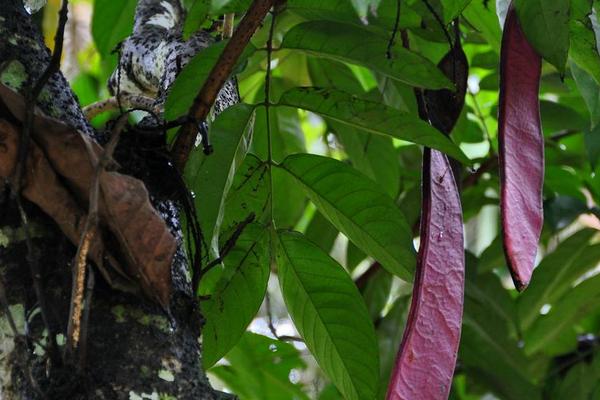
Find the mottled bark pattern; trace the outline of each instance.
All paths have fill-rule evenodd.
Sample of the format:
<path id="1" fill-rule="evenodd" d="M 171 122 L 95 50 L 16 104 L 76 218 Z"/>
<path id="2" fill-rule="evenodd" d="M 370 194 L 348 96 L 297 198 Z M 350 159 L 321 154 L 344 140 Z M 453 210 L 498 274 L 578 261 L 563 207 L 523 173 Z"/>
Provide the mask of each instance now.
<path id="1" fill-rule="evenodd" d="M 147 300 L 110 289 L 97 272 L 89 325 L 86 370 L 78 370 L 75 366 L 49 362 L 43 350 L 32 342 L 27 345 L 20 339 L 15 341 L 4 309 L 0 307 L 0 399 L 41 399 L 25 375 L 24 361 L 30 361 L 33 378 L 49 399 L 123 399 L 138 398 L 144 395 L 172 399 L 215 399 L 223 397 L 211 388 L 201 367 L 199 337 L 202 320 L 187 278 L 187 262 L 181 247 L 181 233 L 178 212 L 173 202 L 165 199 L 164 193 L 155 194 L 152 189 L 160 186 L 153 174 L 144 174 L 147 185 L 154 196 L 154 204 L 180 241 L 180 247 L 173 264 L 173 295 L 171 303 L 172 318 Z M 42 74 L 49 60 L 49 53 L 19 0 L 0 0 L 0 74 L 3 81 L 24 94 L 29 86 Z M 75 250 L 46 216 L 30 205 L 26 205 L 31 222 L 30 230 L 34 237 L 35 256 L 42 270 L 42 279 L 49 306 L 50 322 L 61 344 L 66 330 L 71 288 L 71 264 Z M 14 234 L 8 247 L 0 247 L 0 278 L 6 283 L 12 314 L 23 334 L 25 326 L 30 338 L 36 341 L 46 340 L 30 275 L 22 232 L 15 207 L 6 196 L 1 196 L 0 237 Z M 65 79 L 59 73 L 54 75 L 42 93 L 38 104 L 45 113 L 69 123 L 94 138 L 100 138 L 87 123 Z M 35 347 L 38 355 L 28 356 Z M 121 149 L 121 154 L 126 154 L 128 149 Z"/>
<path id="2" fill-rule="evenodd" d="M 109 85 L 112 92 L 116 93 L 118 88 L 123 92 L 146 95 L 157 99 L 157 104 L 162 104 L 165 100 L 170 87 L 181 70 L 191 59 L 196 54 L 210 45 L 214 40 L 208 33 L 201 31 L 196 32 L 186 42 L 182 36 L 182 29 L 184 18 L 184 13 L 179 0 L 140 0 L 137 7 L 133 34 L 122 43 L 120 48 L 121 56 L 120 66 L 111 77 Z M 225 108 L 237 102 L 239 98 L 237 87 L 234 80 L 229 80 L 219 94 L 214 106 L 214 111 L 218 114 Z"/>

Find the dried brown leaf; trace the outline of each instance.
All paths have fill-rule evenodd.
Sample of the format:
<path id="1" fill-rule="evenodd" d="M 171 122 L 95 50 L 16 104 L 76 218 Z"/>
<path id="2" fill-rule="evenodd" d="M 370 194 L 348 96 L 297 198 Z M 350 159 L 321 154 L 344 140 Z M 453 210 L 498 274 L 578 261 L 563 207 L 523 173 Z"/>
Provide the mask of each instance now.
<path id="1" fill-rule="evenodd" d="M 177 244 L 165 223 L 150 203 L 147 190 L 141 181 L 114 171 L 103 171 L 100 175 L 99 222 L 105 231 L 116 239 L 118 250 L 111 259 L 111 267 L 122 274 L 120 264 L 124 265 L 125 273 L 142 288 L 146 295 L 156 300 L 164 307 L 168 307 L 171 287 L 171 264 Z M 36 110 L 32 132 L 33 144 L 28 160 L 28 181 L 23 194 L 52 217 L 70 240 L 77 246 L 85 219 L 85 214 L 79 205 L 87 208 L 88 199 L 95 172 L 95 166 L 103 151 L 99 145 L 73 128 L 59 121 L 45 116 Z M 0 104 L 18 120 L 22 122 L 25 110 L 23 97 L 0 84 Z M 92 260 L 102 271 L 102 251 L 106 252 L 101 236 L 95 235 L 96 239 L 90 252 Z M 14 154 L 10 165 L 9 157 L 3 157 L 0 167 L 3 176 L 9 177 L 14 170 Z M 5 145 L 0 152 L 12 147 L 15 152 L 18 134 L 17 128 L 5 122 L 3 129 L 17 134 L 10 146 Z M 119 166 L 113 161 L 107 168 L 115 169 Z M 27 194 L 28 189 L 32 198 Z"/>

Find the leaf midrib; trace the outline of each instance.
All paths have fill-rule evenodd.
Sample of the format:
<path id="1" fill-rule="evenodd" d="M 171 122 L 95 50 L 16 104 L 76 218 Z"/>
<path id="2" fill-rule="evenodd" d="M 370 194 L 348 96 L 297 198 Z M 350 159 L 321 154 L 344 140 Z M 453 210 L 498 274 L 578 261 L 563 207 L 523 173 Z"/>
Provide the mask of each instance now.
<path id="1" fill-rule="evenodd" d="M 311 297 L 303 282 L 297 273 L 293 263 L 289 255 L 286 247 L 283 242 L 282 238 L 278 236 L 278 240 L 280 244 L 280 248 L 282 249 L 286 259 L 291 268 L 289 268 L 292 272 L 304 293 L 309 301 L 308 302 L 313 308 L 316 316 L 326 332 L 332 344 L 334 343 L 330 332 L 327 326 L 323 321 L 321 315 L 317 312 L 317 308 L 313 302 Z M 358 391 L 354 384 L 354 382 L 346 364 L 344 359 L 339 352 L 337 346 L 333 345 L 335 352 L 340 361 L 343 366 L 344 373 L 351 384 L 352 388 L 357 399 L 358 399 Z"/>

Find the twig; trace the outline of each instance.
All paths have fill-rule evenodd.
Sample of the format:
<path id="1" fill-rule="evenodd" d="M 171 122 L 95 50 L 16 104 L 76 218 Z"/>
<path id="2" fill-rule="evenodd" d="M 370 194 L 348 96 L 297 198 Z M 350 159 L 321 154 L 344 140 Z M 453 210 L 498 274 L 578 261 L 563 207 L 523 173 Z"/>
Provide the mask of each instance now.
<path id="1" fill-rule="evenodd" d="M 267 49 L 267 59 L 264 88 L 264 92 L 265 100 L 264 104 L 265 108 L 266 130 L 267 136 L 267 145 L 269 184 L 270 198 L 269 196 L 270 216 L 271 226 L 274 227 L 274 201 L 273 192 L 274 194 L 273 185 L 274 181 L 272 172 L 273 162 L 272 135 L 270 113 L 270 92 L 272 69 L 272 61 L 273 39 L 276 20 L 276 13 L 273 13 L 268 38 L 266 45 Z"/>
<path id="2" fill-rule="evenodd" d="M 200 271 L 194 270 L 194 275 L 192 280 L 194 288 L 198 288 L 198 285 L 202 277 L 210 270 L 223 262 L 225 258 L 229 253 L 235 246 L 239 238 L 247 226 L 254 221 L 255 217 L 255 213 L 250 213 L 245 220 L 241 222 L 237 225 L 235 230 L 231 236 L 227 240 L 219 251 L 219 256 L 208 264 L 205 268 Z"/>
<path id="3" fill-rule="evenodd" d="M 43 290 L 41 272 L 38 264 L 30 234 L 27 215 L 22 204 L 20 193 L 31 139 L 31 133 L 33 125 L 35 106 L 40 93 L 52 75 L 59 71 L 63 45 L 64 31 L 68 16 L 68 0 L 64 0 L 59 14 L 59 20 L 55 38 L 55 45 L 53 54 L 47 67 L 31 90 L 26 96 L 26 107 L 22 133 L 19 143 L 16 168 L 12 183 L 12 196 L 17 205 L 25 234 L 28 256 L 28 262 L 32 276 L 33 285 L 41 311 L 42 319 L 49 336 L 49 352 L 50 358 L 53 362 L 58 361 L 58 356 L 55 333 L 49 321 L 47 304 Z"/>
<path id="4" fill-rule="evenodd" d="M 124 114 L 119 117 L 116 123 L 109 142 L 98 160 L 93 159 L 94 151 L 87 152 L 96 164 L 95 174 L 90 188 L 88 214 L 75 259 L 76 260 L 74 284 L 71 302 L 71 306 L 68 329 L 67 347 L 68 351 L 73 351 L 78 347 L 81 334 L 81 327 L 83 304 L 83 300 L 85 289 L 87 258 L 90 245 L 96 233 L 98 218 L 98 201 L 100 188 L 99 182 L 101 173 L 111 159 L 119 139 L 122 130 L 127 122 L 128 114 Z"/>
<path id="5" fill-rule="evenodd" d="M 122 110 L 123 107 L 143 110 L 158 113 L 159 111 L 155 104 L 156 100 L 147 96 L 130 94 L 121 94 L 120 97 L 115 96 L 91 104 L 85 107 L 82 110 L 85 116 L 88 121 L 102 113 L 115 110 Z"/>
<path id="6" fill-rule="evenodd" d="M 580 130 L 572 129 L 564 129 L 552 135 L 549 139 L 552 141 L 556 142 L 581 132 Z"/>
<path id="7" fill-rule="evenodd" d="M 278 337 L 278 335 L 276 329 L 274 325 L 272 311 L 270 295 L 269 291 L 267 290 L 265 297 L 265 301 L 267 316 L 267 324 L 269 329 L 273 335 L 273 336 Z"/>
<path id="8" fill-rule="evenodd" d="M 29 221 L 26 213 L 24 209 L 20 195 L 16 195 L 16 200 L 17 206 L 22 224 L 25 237 L 25 241 L 27 249 L 27 259 L 32 277 L 33 286 L 38 302 L 43 323 L 48 332 L 49 342 L 49 353 L 51 360 L 55 362 L 58 361 L 58 356 L 55 331 L 50 323 L 47 304 L 43 289 L 41 272 L 39 267 L 38 260 L 33 244 L 32 238 L 29 229 Z"/>
<path id="9" fill-rule="evenodd" d="M 489 150 L 492 155 L 494 155 L 493 144 L 490 133 L 487 126 L 485 118 L 482 112 L 478 102 L 475 94 L 469 90 L 468 92 L 472 99 L 474 105 L 475 111 L 476 116 L 480 121 L 483 130 L 487 140 L 489 144 L 490 150 Z"/>
<path id="10" fill-rule="evenodd" d="M 443 31 L 450 46 L 450 48 L 453 48 L 453 43 L 448 31 L 444 22 L 435 10 L 431 5 L 428 0 L 422 0 L 423 2 L 434 17 L 440 26 Z"/>
<path id="11" fill-rule="evenodd" d="M 266 307 L 267 311 L 267 321 L 268 327 L 273 336 L 278 340 L 285 341 L 293 341 L 300 342 L 304 343 L 304 341 L 301 337 L 286 335 L 279 335 L 274 324 L 273 320 L 271 304 L 270 295 L 268 291 L 267 292 L 265 298 Z"/>
<path id="12" fill-rule="evenodd" d="M 388 59 L 392 59 L 392 51 L 399 28 L 400 15 L 401 5 L 401 0 L 397 0 L 396 14 L 395 19 L 393 30 L 387 46 L 386 55 Z"/>
<path id="13" fill-rule="evenodd" d="M 303 343 L 306 342 L 301 337 L 286 335 L 278 335 L 277 338 L 278 340 L 283 341 L 291 341 Z"/>
<path id="14" fill-rule="evenodd" d="M 275 0 L 254 0 L 248 11 L 239 24 L 232 37 L 227 44 L 195 99 L 188 113 L 190 121 L 183 125 L 179 131 L 173 147 L 172 155 L 175 166 L 182 172 L 196 141 L 198 123 L 192 122 L 205 120 L 223 85 L 227 80 L 251 37 L 259 26 Z"/>
<path id="15" fill-rule="evenodd" d="M 62 7 L 59 13 L 59 20 L 57 30 L 55 36 L 55 43 L 54 50 L 49 63 L 45 70 L 32 89 L 26 96 L 26 108 L 22 136 L 19 147 L 17 167 L 15 173 L 15 184 L 18 192 L 20 192 L 22 178 L 23 176 L 32 127 L 35 107 L 37 99 L 43 88 L 53 74 L 59 71 L 60 67 L 60 62 L 62 55 L 64 32 L 68 17 L 68 0 L 63 0 Z"/>
<path id="16" fill-rule="evenodd" d="M 234 29 L 234 22 L 235 16 L 234 12 L 229 14 L 224 15 L 223 28 L 223 38 L 228 39 L 232 37 Z"/>
<path id="17" fill-rule="evenodd" d="M 492 170 L 498 166 L 498 158 L 494 156 L 486 159 L 475 172 L 467 176 L 463 180 L 462 185 L 463 189 L 475 185 L 483 175 L 483 174 Z"/>
<path id="18" fill-rule="evenodd" d="M 86 288 L 85 302 L 83 314 L 82 319 L 82 323 L 80 343 L 81 351 L 80 350 L 79 365 L 80 369 L 84 369 L 87 357 L 87 347 L 89 315 L 90 315 L 94 289 L 95 285 L 95 275 L 92 267 L 88 264 L 88 276 Z"/>

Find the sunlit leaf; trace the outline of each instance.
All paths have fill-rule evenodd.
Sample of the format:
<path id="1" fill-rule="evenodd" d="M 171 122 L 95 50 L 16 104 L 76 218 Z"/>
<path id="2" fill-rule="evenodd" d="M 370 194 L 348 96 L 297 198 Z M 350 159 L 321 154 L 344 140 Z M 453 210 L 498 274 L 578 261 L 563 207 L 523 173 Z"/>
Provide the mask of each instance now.
<path id="1" fill-rule="evenodd" d="M 412 234 L 401 211 L 387 195 L 372 181 L 351 167 L 339 161 L 326 157 L 307 154 L 291 155 L 281 164 L 281 168 L 294 177 L 303 188 L 310 199 L 335 227 L 341 231 L 361 249 L 379 261 L 389 271 L 405 280 L 410 281 L 414 270 L 415 256 L 412 244 Z"/>
<path id="2" fill-rule="evenodd" d="M 254 111 L 253 107 L 245 104 L 237 104 L 225 110 L 212 124 L 209 132 L 214 150 L 214 154 L 204 155 L 201 145 L 194 149 L 186 166 L 185 179 L 194 196 L 194 200 L 205 240 L 212 249 L 213 253 L 218 254 L 218 241 L 220 226 L 222 220 L 225 198 L 230 187 L 236 168 L 236 157 L 243 157 L 247 149 L 247 135 L 251 127 Z"/>
<path id="3" fill-rule="evenodd" d="M 312 55 L 358 64 L 390 77 L 412 85 L 432 89 L 451 88 L 452 84 L 448 80 L 437 68 L 434 64 L 423 57 L 400 46 L 395 46 L 392 50 L 392 57 L 388 59 L 386 55 L 389 39 L 352 25 L 328 21 L 312 21 L 300 24 L 291 29 L 284 38 L 282 47 L 302 51 Z"/>
<path id="4" fill-rule="evenodd" d="M 189 61 L 179 74 L 170 89 L 165 106 L 165 118 L 168 120 L 174 120 L 187 113 L 195 98 L 205 82 L 209 74 L 218 60 L 227 42 L 228 41 L 221 41 L 201 51 Z M 248 44 L 238 61 L 241 65 L 256 49 L 252 44 Z"/>
<path id="5" fill-rule="evenodd" d="M 211 4 L 211 0 L 185 0 L 184 3 L 186 5 L 187 13 L 185 22 L 183 30 L 183 34 L 185 39 L 189 38 L 189 36 L 200 28 L 206 19 L 210 10 Z"/>
<path id="6" fill-rule="evenodd" d="M 414 115 L 396 110 L 376 102 L 367 101 L 334 89 L 304 88 L 296 88 L 288 91 L 281 98 L 279 104 L 301 108 L 314 112 L 337 122 L 359 128 L 363 131 L 381 135 L 390 136 L 437 149 L 467 164 L 468 160 L 464 154 L 453 142 L 440 132 Z"/>
<path id="7" fill-rule="evenodd" d="M 379 365 L 375 333 L 365 305 L 355 285 L 342 267 L 316 246 L 299 234 L 279 231 L 276 241 L 276 257 L 280 284 L 286 305 L 295 325 L 320 366 L 346 398 L 350 400 L 373 399 L 377 391 L 379 376 Z"/>
<path id="8" fill-rule="evenodd" d="M 546 60 L 552 64 L 560 71 L 564 71 L 569 49 L 569 15 L 570 13 L 569 0 L 516 0 L 515 4 L 521 26 L 529 41 L 533 46 Z"/>
<path id="9" fill-rule="evenodd" d="M 123 0 L 118 2 L 111 0 L 95 0 L 92 22 L 92 34 L 97 50 L 103 57 L 107 57 L 116 47 L 121 41 L 131 34 L 133 27 L 135 9 L 137 4 L 137 0 Z"/>

